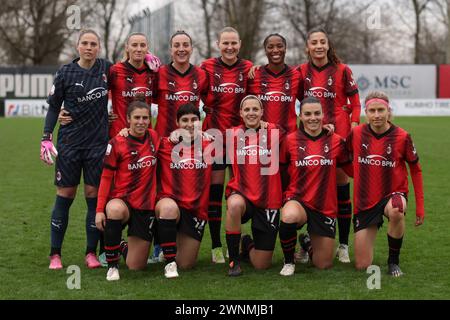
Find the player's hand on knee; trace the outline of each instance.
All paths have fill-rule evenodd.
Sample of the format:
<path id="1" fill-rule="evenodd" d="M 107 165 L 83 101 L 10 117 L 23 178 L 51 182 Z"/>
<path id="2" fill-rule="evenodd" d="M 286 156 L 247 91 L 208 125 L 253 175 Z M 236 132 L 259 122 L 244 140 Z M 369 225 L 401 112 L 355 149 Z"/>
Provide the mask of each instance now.
<path id="1" fill-rule="evenodd" d="M 106 216 L 104 212 L 98 212 L 96 213 L 95 222 L 96 226 L 98 230 L 103 231 L 104 231 L 105 224 L 106 220 Z"/>
<path id="2" fill-rule="evenodd" d="M 152 52 L 148 52 L 145 57 L 145 60 L 150 69 L 155 72 L 159 72 L 158 71 L 161 65 L 161 62 L 159 58 L 151 53 Z"/>
<path id="3" fill-rule="evenodd" d="M 40 159 L 45 163 L 48 165 L 52 165 L 54 162 L 52 158 L 52 156 L 57 157 L 58 153 L 52 141 L 52 134 L 50 133 L 45 133 L 42 138 L 41 142 Z"/>
<path id="4" fill-rule="evenodd" d="M 62 107 L 58 115 L 58 122 L 62 125 L 66 125 L 72 122 L 73 120 L 71 116 L 70 117 L 70 112 L 66 110 L 63 108 Z"/>

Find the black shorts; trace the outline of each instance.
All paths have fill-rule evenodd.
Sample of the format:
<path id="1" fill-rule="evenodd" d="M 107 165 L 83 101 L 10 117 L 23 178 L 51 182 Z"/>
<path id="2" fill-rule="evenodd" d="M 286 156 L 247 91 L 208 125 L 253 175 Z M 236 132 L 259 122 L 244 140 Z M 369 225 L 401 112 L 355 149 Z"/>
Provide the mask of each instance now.
<path id="1" fill-rule="evenodd" d="M 354 215 L 353 220 L 354 233 L 367 228 L 371 226 L 376 225 L 379 230 L 382 226 L 384 221 L 383 217 L 385 208 L 392 196 L 393 195 L 389 195 L 389 196 L 383 199 L 374 206 L 368 210 L 362 211 Z M 406 199 L 408 198 L 402 193 L 401 195 Z"/>
<path id="2" fill-rule="evenodd" d="M 154 210 L 139 210 L 132 208 L 127 204 L 130 216 L 128 222 L 127 220 L 128 230 L 127 235 L 137 237 L 146 241 L 152 242 L 153 237 L 154 238 L 157 227 L 156 226 L 157 222 Z"/>
<path id="3" fill-rule="evenodd" d="M 177 228 L 178 232 L 183 233 L 195 239 L 196 240 L 201 242 L 203 237 L 204 231 L 207 220 L 202 220 L 198 218 L 192 213 L 188 210 L 179 207 L 180 213 L 180 219 L 178 223 Z"/>
<path id="4" fill-rule="evenodd" d="M 246 204 L 246 210 L 245 214 L 241 217 L 241 224 L 248 222 L 251 218 L 252 222 L 251 226 L 253 238 L 256 250 L 274 251 L 279 225 L 280 213 L 280 209 L 267 209 L 259 208 L 254 205 L 249 200 L 244 197 Z"/>
<path id="5" fill-rule="evenodd" d="M 307 217 L 307 229 L 308 233 L 331 238 L 335 239 L 336 229 L 336 218 L 331 218 L 320 212 L 312 209 L 307 206 L 302 202 L 294 198 L 287 198 L 284 204 L 289 201 L 295 201 L 303 207 L 306 213 Z M 302 229 L 303 225 L 297 228 L 297 230 Z"/>
<path id="6" fill-rule="evenodd" d="M 301 204 L 305 211 L 307 215 L 307 229 L 309 234 L 313 234 L 325 237 L 335 238 L 336 230 L 336 218 L 329 217 L 318 211 L 313 210 L 309 208 L 303 204 Z"/>
<path id="7" fill-rule="evenodd" d="M 59 187 L 72 187 L 80 185 L 81 173 L 82 171 L 83 173 L 84 184 L 99 187 L 102 169 L 106 146 L 90 149 L 73 149 L 65 147 L 58 149 L 58 156 L 56 157 L 55 174 L 54 184 Z"/>

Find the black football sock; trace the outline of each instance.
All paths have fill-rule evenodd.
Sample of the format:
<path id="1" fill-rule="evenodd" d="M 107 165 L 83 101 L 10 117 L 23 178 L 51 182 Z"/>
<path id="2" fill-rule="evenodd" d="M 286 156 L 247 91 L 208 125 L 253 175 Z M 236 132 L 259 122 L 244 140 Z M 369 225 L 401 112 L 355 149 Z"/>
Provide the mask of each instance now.
<path id="1" fill-rule="evenodd" d="M 163 251 L 164 257 L 167 263 L 171 263 L 171 262 L 175 261 L 177 250 L 176 244 L 177 230 L 176 219 L 158 219 L 158 229 L 159 227 L 158 233 L 159 237 L 160 245 Z"/>
<path id="2" fill-rule="evenodd" d="M 284 257 L 284 261 L 287 265 L 289 263 L 294 264 L 294 258 L 295 248 L 297 240 L 297 223 L 285 223 L 281 220 L 279 231 L 280 243 L 283 251 Z"/>
<path id="3" fill-rule="evenodd" d="M 212 245 L 212 249 L 219 247 L 222 247 L 221 238 L 221 232 L 222 210 L 222 204 L 223 190 L 224 188 L 222 184 L 215 184 L 210 186 L 210 191 L 208 211 L 208 221 L 210 232 Z"/>
<path id="4" fill-rule="evenodd" d="M 399 264 L 399 260 L 400 250 L 401 250 L 403 237 L 399 238 L 401 239 L 396 239 L 392 237 L 388 234 L 387 236 L 388 240 L 389 251 L 388 264 Z"/>
<path id="5" fill-rule="evenodd" d="M 62 197 L 57 195 L 52 213 L 51 220 L 51 248 L 50 255 L 58 254 L 61 255 L 61 251 L 62 245 L 67 227 L 69 218 L 69 210 L 73 202 L 73 199 Z"/>
<path id="6" fill-rule="evenodd" d="M 228 249 L 229 254 L 229 258 L 231 262 L 239 263 L 240 261 L 239 250 L 239 246 L 241 237 L 241 233 L 239 232 L 228 232 L 227 230 L 226 235 L 226 241 Z"/>
<path id="7" fill-rule="evenodd" d="M 87 241 L 86 254 L 91 253 L 96 254 L 97 247 L 100 237 L 100 232 L 97 228 L 95 224 L 96 209 L 97 203 L 97 197 L 93 198 L 86 198 L 87 208 L 88 208 L 86 218 L 86 231 Z"/>
<path id="8" fill-rule="evenodd" d="M 352 209 L 350 197 L 350 183 L 345 185 L 337 187 L 338 201 L 338 216 L 337 214 L 338 219 L 339 239 L 339 243 L 348 245 L 350 229 L 351 225 Z"/>
<path id="9" fill-rule="evenodd" d="M 121 220 L 115 220 L 107 219 L 105 223 L 104 237 L 105 245 L 105 249 L 106 259 L 108 263 L 108 267 L 117 267 L 119 263 L 120 257 L 120 245 L 122 229 L 122 225 Z"/>

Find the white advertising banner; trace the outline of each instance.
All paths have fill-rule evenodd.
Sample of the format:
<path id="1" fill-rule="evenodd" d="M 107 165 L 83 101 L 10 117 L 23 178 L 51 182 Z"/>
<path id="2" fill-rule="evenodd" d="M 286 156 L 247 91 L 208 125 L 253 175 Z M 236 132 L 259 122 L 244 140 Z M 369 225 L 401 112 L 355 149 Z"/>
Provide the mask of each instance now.
<path id="1" fill-rule="evenodd" d="M 450 99 L 395 99 L 390 101 L 390 105 L 392 108 L 394 116 L 450 116 Z M 362 106 L 361 115 L 364 116 L 364 106 Z"/>
<path id="2" fill-rule="evenodd" d="M 364 100 L 365 96 L 371 91 L 384 91 L 392 99 L 436 99 L 437 73 L 437 69 L 435 65 L 349 65 L 353 72 L 354 78 L 357 82 L 360 93 L 361 100 Z"/>
<path id="3" fill-rule="evenodd" d="M 393 100 L 389 103 L 393 109 L 393 114 L 397 116 L 450 116 L 450 99 L 417 99 L 413 100 L 405 99 L 399 99 L 397 100 Z"/>
<path id="4" fill-rule="evenodd" d="M 25 99 L 5 99 L 5 112 L 4 114 L 6 118 L 15 117 L 45 117 L 48 110 L 48 105 L 45 99 L 40 100 L 36 99 L 35 100 Z"/>

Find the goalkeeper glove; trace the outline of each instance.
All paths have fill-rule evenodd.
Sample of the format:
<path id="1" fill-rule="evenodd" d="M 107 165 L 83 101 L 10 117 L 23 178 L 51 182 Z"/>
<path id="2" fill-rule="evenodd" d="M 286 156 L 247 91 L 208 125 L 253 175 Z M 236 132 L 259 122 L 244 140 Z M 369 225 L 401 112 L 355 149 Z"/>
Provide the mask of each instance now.
<path id="1" fill-rule="evenodd" d="M 52 156 L 57 156 L 58 154 L 56 149 L 52 142 L 52 134 L 50 133 L 44 133 L 41 142 L 40 159 L 46 163 L 46 164 L 51 165 L 54 163 Z"/>
<path id="2" fill-rule="evenodd" d="M 145 60 L 147 64 L 152 71 L 156 72 L 158 71 L 160 66 L 161 66 L 161 62 L 159 58 L 151 53 L 149 51 L 145 56 Z"/>

